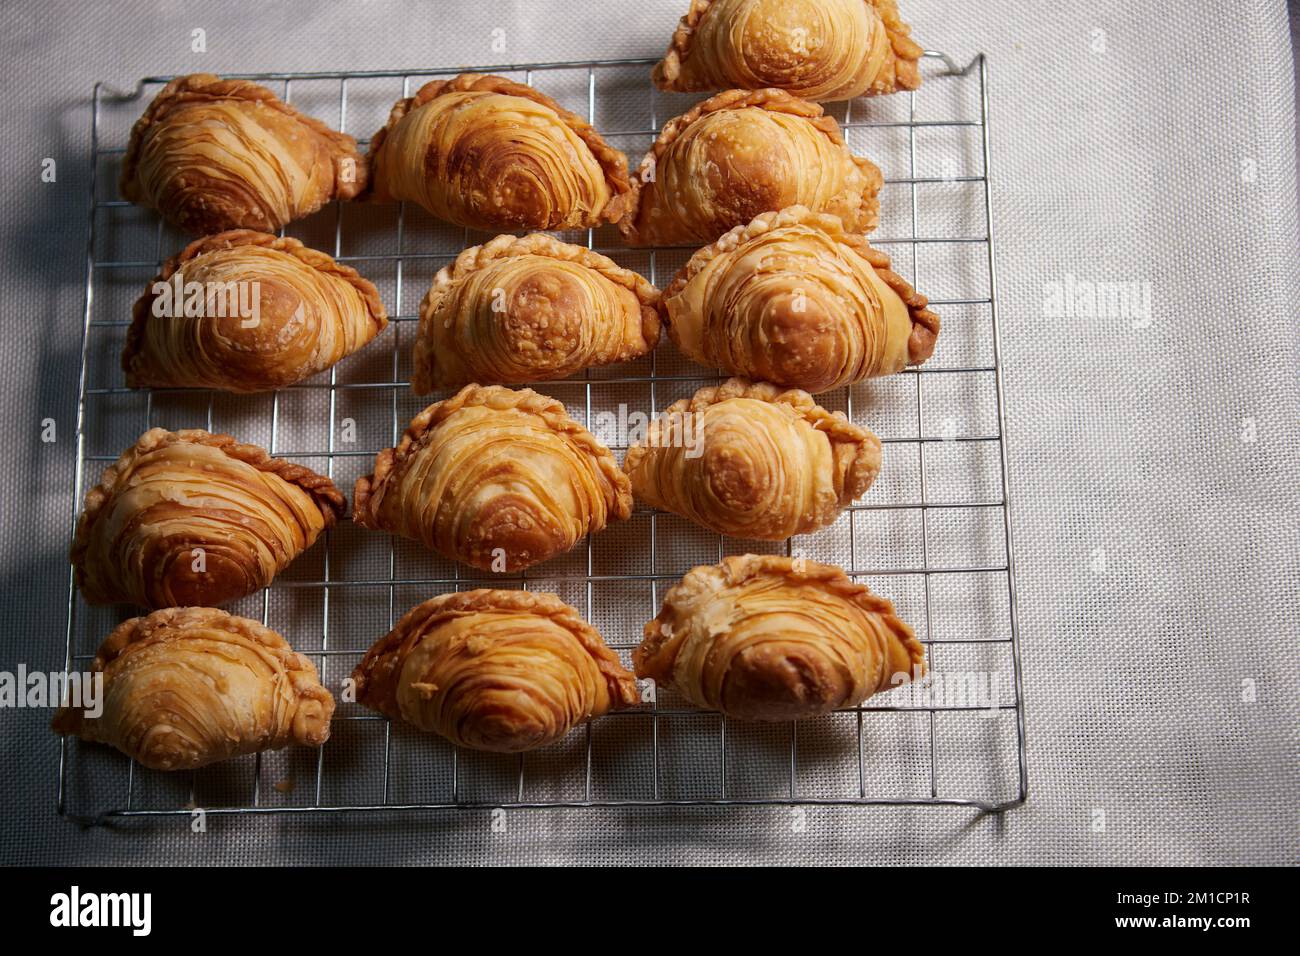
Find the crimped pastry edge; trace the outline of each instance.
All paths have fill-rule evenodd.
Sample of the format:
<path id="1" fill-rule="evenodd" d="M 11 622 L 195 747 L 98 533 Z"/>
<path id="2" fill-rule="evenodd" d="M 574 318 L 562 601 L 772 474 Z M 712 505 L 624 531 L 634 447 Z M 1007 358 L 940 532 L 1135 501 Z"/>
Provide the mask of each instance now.
<path id="1" fill-rule="evenodd" d="M 681 18 L 670 39 L 669 44 L 664 56 L 652 69 L 652 81 L 660 90 L 671 91 L 675 90 L 674 84 L 681 71 L 681 61 L 689 55 L 693 44 L 693 35 L 701 20 L 711 5 L 712 0 L 691 0 L 691 4 L 687 11 Z"/>
<path id="2" fill-rule="evenodd" d="M 201 429 L 185 429 L 174 432 L 156 427 L 147 431 L 112 464 L 105 468 L 98 484 L 87 493 L 70 552 L 70 559 L 76 568 L 78 586 L 85 587 L 83 560 L 99 515 L 111 499 L 121 474 L 129 470 L 138 457 L 175 444 L 197 444 L 215 447 L 230 457 L 277 476 L 287 482 L 297 485 L 310 495 L 321 513 L 325 528 L 330 528 L 345 511 L 346 499 L 330 479 L 298 464 L 272 456 L 260 446 L 241 442 L 227 434 L 213 434 Z"/>
<path id="3" fill-rule="evenodd" d="M 632 292 L 641 305 L 642 336 L 653 350 L 662 332 L 658 304 L 661 292 L 637 272 L 620 266 L 611 259 L 587 247 L 563 242 L 546 233 L 532 233 L 522 237 L 506 234 L 497 236 L 485 244 L 464 249 L 453 262 L 439 270 L 421 302 L 418 333 L 414 347 L 412 388 L 417 395 L 433 391 L 432 372 L 432 336 L 430 325 L 443 297 L 471 274 L 499 261 L 530 255 L 571 262 L 589 269 L 611 282 Z"/>
<path id="4" fill-rule="evenodd" d="M 386 530 L 371 512 L 372 499 L 400 469 L 408 459 L 419 453 L 426 436 L 455 413 L 467 407 L 488 406 L 500 411 L 516 409 L 539 418 L 552 430 L 594 459 L 600 472 L 606 478 L 612 494 L 609 506 L 611 519 L 624 520 L 630 516 L 632 507 L 630 483 L 612 453 L 585 428 L 570 417 L 561 402 L 532 390 L 469 384 L 449 398 L 429 405 L 412 419 L 397 446 L 380 451 L 376 457 L 373 473 L 358 478 L 354 487 L 353 520 L 362 526 L 376 530 Z"/>
<path id="5" fill-rule="evenodd" d="M 144 292 L 133 305 L 132 316 L 121 358 L 121 363 L 128 387 L 137 388 L 174 384 L 144 375 L 137 366 L 146 325 L 152 317 L 153 284 L 166 282 L 186 264 L 207 253 L 248 245 L 264 247 L 290 256 L 321 273 L 343 280 L 354 287 L 364 302 L 375 330 L 372 338 L 384 330 L 388 323 L 387 313 L 377 288 L 351 267 L 337 262 L 327 254 L 306 246 L 295 238 L 278 236 L 253 230 L 235 229 L 196 239 L 164 263 L 158 275 L 147 284 Z"/>
<path id="6" fill-rule="evenodd" d="M 911 27 L 901 16 L 896 0 L 866 0 L 875 8 L 885 27 L 895 58 L 895 79 L 897 88 L 905 90 L 917 90 L 921 84 L 919 61 L 925 52 L 924 47 L 914 41 L 911 37 Z"/>
<path id="7" fill-rule="evenodd" d="M 903 89 L 914 90 L 920 86 L 919 60 L 925 49 L 910 38 L 911 27 L 902 19 L 895 0 L 863 0 L 875 9 L 883 24 L 896 59 L 895 74 L 897 85 Z M 692 93 L 693 89 L 678 89 L 674 84 L 681 71 L 681 63 L 691 52 L 694 33 L 714 0 L 692 0 L 690 8 L 680 19 L 663 58 L 652 68 L 652 81 L 660 90 Z"/>
<path id="8" fill-rule="evenodd" d="M 674 142 L 692 125 L 704 117 L 715 113 L 756 107 L 771 112 L 780 112 L 806 119 L 835 145 L 843 148 L 867 180 L 862 196 L 863 206 L 876 209 L 874 218 L 878 218 L 879 204 L 878 196 L 883 184 L 883 175 L 878 166 L 868 158 L 853 153 L 842 135 L 838 122 L 832 117 L 825 115 L 823 107 L 779 88 L 766 88 L 755 90 L 732 89 L 718 93 L 664 124 L 656 140 L 631 177 L 631 188 L 625 213 L 617 224 L 623 238 L 631 245 L 642 245 L 636 225 L 645 188 L 644 174 L 649 166 L 657 164 Z"/>
<path id="9" fill-rule="evenodd" d="M 634 675 L 623 666 L 617 655 L 604 641 L 597 630 L 573 608 L 553 593 L 499 589 L 478 589 L 435 596 L 410 609 L 386 636 L 381 638 L 369 649 L 353 672 L 358 702 L 393 717 L 400 717 L 393 700 L 373 698 L 377 672 L 402 650 L 402 645 L 417 639 L 447 618 L 494 611 L 531 614 L 552 619 L 575 637 L 592 658 L 606 681 L 613 710 L 633 706 L 639 701 Z"/>
<path id="10" fill-rule="evenodd" d="M 769 383 L 734 377 L 718 385 L 701 388 L 691 397 L 678 400 L 661 412 L 660 417 L 701 412 L 711 406 L 735 399 L 749 399 L 788 406 L 813 428 L 826 434 L 833 448 L 837 444 L 857 447 L 845 475 L 844 487 L 839 500 L 840 507 L 846 506 L 866 491 L 878 476 L 881 465 L 881 445 L 878 437 L 868 430 L 851 422 L 842 412 L 829 410 L 820 405 L 810 393 L 796 388 L 785 388 Z M 650 451 L 648 439 L 634 445 L 626 451 L 623 468 L 630 476 Z"/>
<path id="11" fill-rule="evenodd" d="M 640 678 L 665 674 L 665 668 L 654 666 L 650 663 L 665 642 L 677 633 L 676 622 L 694 613 L 694 605 L 711 593 L 740 585 L 753 578 L 768 575 L 787 577 L 804 584 L 815 583 L 831 594 L 856 605 L 864 611 L 881 615 L 906 646 L 914 667 L 919 666 L 925 674 L 925 652 L 910 626 L 898 617 L 891 601 L 870 591 L 868 587 L 851 579 L 843 569 L 804 558 L 765 554 L 745 554 L 725 558 L 719 564 L 698 566 L 690 570 L 665 594 L 659 614 L 644 626 L 642 643 L 633 651 L 635 672 Z M 675 661 L 666 662 L 666 674 L 671 674 Z"/>
<path id="12" fill-rule="evenodd" d="M 308 718 L 302 743 L 309 745 L 323 744 L 329 737 L 330 719 L 335 707 L 334 697 L 320 682 L 318 671 L 309 658 L 295 651 L 281 634 L 253 620 L 237 616 L 216 608 L 202 607 L 171 607 L 126 620 L 113 629 L 99 646 L 91 668 L 92 673 L 100 673 L 133 646 L 152 640 L 174 642 L 187 640 L 192 636 L 183 632 L 191 628 L 209 628 L 244 637 L 256 643 L 279 662 L 285 671 L 299 700 L 314 700 L 320 705 L 320 714 Z M 79 711 L 61 707 L 52 721 L 52 729 L 61 734 L 76 734 L 81 724 Z"/>
<path id="13" fill-rule="evenodd" d="M 487 92 L 523 97 L 548 108 L 585 143 L 604 173 L 612 197 L 594 219 L 595 223 L 616 222 L 623 214 L 627 196 L 630 190 L 626 156 L 606 142 L 589 122 L 564 108 L 556 101 L 537 89 L 491 74 L 463 73 L 447 80 L 436 80 L 426 83 L 412 96 L 396 101 L 385 124 L 371 139 L 367 156 L 372 164 L 386 141 L 388 131 L 409 112 L 446 93 L 457 92 Z"/>
<path id="14" fill-rule="evenodd" d="M 716 257 L 733 251 L 745 242 L 785 226 L 810 225 L 847 246 L 874 268 L 877 274 L 900 298 L 908 309 L 912 322 L 912 330 L 908 344 L 909 364 L 919 364 L 932 355 L 940 328 L 940 316 L 927 308 L 928 299 L 916 291 L 903 277 L 892 270 L 889 255 L 870 246 L 868 237 L 846 230 L 841 219 L 833 214 L 813 212 L 805 206 L 795 205 L 776 212 L 763 213 L 747 224 L 735 227 L 713 243 L 696 251 L 663 291 L 659 306 L 664 324 L 672 330 L 666 303 L 677 294 Z"/>
<path id="15" fill-rule="evenodd" d="M 131 202 L 144 202 L 145 198 L 136 188 L 135 175 L 140 149 L 147 131 L 176 101 L 206 98 L 213 100 L 238 99 L 259 102 L 296 120 L 312 132 L 327 139 L 333 152 L 342 157 L 349 156 L 355 160 L 357 169 L 356 181 L 340 185 L 336 174 L 334 199 L 352 199 L 366 188 L 368 177 L 366 158 L 357 151 L 355 137 L 333 129 L 321 121 L 303 113 L 282 101 L 267 88 L 247 80 L 226 80 L 212 73 L 195 73 L 174 78 L 155 97 L 132 127 L 119 178 L 119 194 Z"/>

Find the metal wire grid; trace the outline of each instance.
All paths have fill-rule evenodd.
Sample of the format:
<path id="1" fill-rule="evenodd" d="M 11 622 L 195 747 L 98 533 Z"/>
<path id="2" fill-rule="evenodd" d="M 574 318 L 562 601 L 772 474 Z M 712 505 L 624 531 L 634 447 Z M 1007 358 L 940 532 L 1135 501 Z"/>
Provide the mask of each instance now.
<path id="1" fill-rule="evenodd" d="M 842 124 L 845 130 L 897 127 L 907 130 L 908 177 L 885 179 L 910 189 L 910 236 L 871 239 L 910 267 L 912 282 L 924 291 L 923 277 L 918 276 L 918 248 L 935 243 L 977 244 L 986 247 L 987 295 L 931 300 L 936 307 L 987 306 L 992 335 L 993 364 L 920 366 L 900 374 L 911 377 L 916 405 L 916 436 L 884 436 L 882 442 L 917 446 L 920 501 L 857 503 L 849 509 L 849 570 L 854 577 L 920 576 L 924 591 L 925 644 L 931 670 L 938 670 L 938 644 L 1007 645 L 1010 651 L 1014 700 L 996 707 L 1013 712 L 1015 727 L 1014 797 L 998 800 L 939 792 L 935 714 L 980 709 L 972 706 L 904 705 L 869 701 L 851 711 L 856 739 L 856 794 L 827 796 L 803 793 L 798 785 L 800 728 L 788 724 L 788 780 L 771 784 L 782 792 L 753 796 L 728 791 L 729 760 L 735 762 L 725 716 L 707 714 L 716 726 L 715 769 L 701 768 L 719 782 L 714 794 L 672 797 L 661 788 L 661 720 L 702 713 L 686 707 L 664 707 L 656 699 L 641 708 L 607 715 L 569 736 L 582 735 L 581 795 L 549 800 L 530 795 L 524 755 L 520 755 L 510 796 L 486 801 L 462 794 L 461 753 L 450 747 L 450 789 L 421 800 L 391 799 L 393 728 L 385 717 L 368 713 L 336 714 L 335 723 L 376 720 L 383 723 L 382 787 L 380 800 L 326 800 L 326 746 L 315 752 L 312 799 L 306 804 L 269 805 L 262 784 L 263 754 L 252 756 L 252 781 L 243 798 L 203 809 L 214 814 L 310 813 L 488 808 L 709 805 L 949 805 L 999 812 L 1023 803 L 1028 791 L 1013 549 L 990 183 L 988 64 L 982 54 L 963 69 L 942 53 L 924 54 L 944 67 L 933 76 L 978 79 L 979 119 L 918 120 L 916 92 L 908 94 L 907 119 L 891 122 L 854 121 L 850 103 Z M 158 267 L 167 254 L 159 221 L 154 259 L 96 259 L 96 215 L 99 210 L 132 205 L 120 199 L 100 200 L 96 181 L 101 160 L 124 151 L 100 146 L 101 103 L 139 99 L 148 86 L 167 82 L 168 76 L 143 79 L 133 93 L 119 93 L 101 83 L 92 90 L 92 170 L 77 432 L 77 467 L 72 500 L 73 528 L 90 477 L 117 456 L 87 453 L 87 414 L 90 404 L 133 392 L 120 385 L 88 387 L 88 365 L 97 329 L 126 326 L 128 318 L 94 318 L 95 278 L 105 270 Z M 269 626 L 272 590 L 291 587 L 321 592 L 320 649 L 302 651 L 318 660 L 323 677 L 331 658 L 354 662 L 365 650 L 330 646 L 330 601 L 336 589 L 388 588 L 388 628 L 406 608 L 397 604 L 398 588 L 458 589 L 463 586 L 531 586 L 527 573 L 514 580 L 467 576 L 456 566 L 450 576 L 399 576 L 395 538 L 388 538 L 388 575 L 358 579 L 331 575 L 334 536 L 327 534 L 321 548 L 321 579 L 278 581 L 261 592 L 261 621 Z M 118 818 L 187 816 L 199 805 L 194 772 L 185 799 L 141 805 L 139 778 L 150 773 L 114 753 L 117 783 L 74 788 L 70 766 L 84 747 L 65 738 L 60 746 L 58 812 L 84 823 L 105 823 Z M 888 796 L 867 783 L 863 723 L 882 713 L 920 713 L 928 722 L 929 793 Z M 935 640 L 932 620 L 931 581 L 940 575 L 989 574 L 1006 582 L 1006 636 Z M 998 426 L 995 434 L 927 436 L 922 377 L 954 374 L 982 375 L 993 378 Z M 650 722 L 650 771 L 645 793 L 610 799 L 593 792 L 593 723 L 631 719 Z M 929 499 L 925 449 L 937 442 L 996 444 L 1000 497 L 970 501 Z M 930 566 L 929 515 L 947 509 L 990 509 L 1000 512 L 1006 562 Z M 920 567 L 861 567 L 854 523 L 862 511 L 920 510 Z M 371 458 L 378 449 L 360 451 L 336 448 L 339 394 L 352 389 L 387 392 L 393 445 L 407 423 L 397 400 L 408 384 L 401 378 L 400 334 L 394 334 L 389 378 L 383 381 L 339 382 L 337 366 L 324 381 L 303 383 L 283 391 L 328 389 L 328 441 L 325 449 L 294 453 L 295 458 L 325 458 L 332 479 L 338 458 Z M 919 236 L 919 186 L 943 182 L 975 183 L 982 194 L 983 236 Z M 977 175 L 917 176 L 917 129 L 972 126 L 978 130 L 982 167 Z M 396 282 L 391 322 L 398 328 L 419 319 L 403 297 L 404 264 L 426 258 L 450 260 L 452 254 L 406 250 L 407 208 L 403 203 L 397 213 L 395 254 L 344 256 L 344 216 L 337 203 L 333 253 L 339 261 L 352 262 L 363 272 L 376 261 L 392 262 Z M 649 573 L 596 574 L 590 536 L 586 541 L 585 575 L 559 578 L 540 570 L 548 583 L 561 580 L 585 593 L 586 617 L 592 621 L 594 584 L 639 581 L 649 585 L 652 608 L 681 572 L 660 573 L 656 557 L 658 512 L 637 508 L 649 521 Z M 283 99 L 292 101 L 294 80 L 338 80 L 338 128 L 347 129 L 349 80 L 401 79 L 403 96 L 410 96 L 412 77 L 452 76 L 462 69 L 406 71 L 247 74 L 240 78 L 283 85 Z M 587 118 L 594 123 L 602 76 L 615 67 L 650 67 L 652 58 L 482 67 L 475 72 L 522 74 L 530 85 L 539 72 L 586 70 Z M 645 384 L 648 388 L 651 416 L 660 410 L 656 385 L 718 381 L 716 373 L 660 374 L 652 351 L 647 373 L 546 383 L 582 388 L 587 423 L 591 422 L 593 385 Z M 74 652 L 74 631 L 79 605 L 70 571 L 64 667 L 84 669 L 94 654 Z M 271 402 L 270 451 L 276 455 L 281 422 L 281 391 Z M 649 127 L 605 135 L 654 135 L 662 118 L 652 90 Z M 186 390 L 156 390 L 144 395 L 144 427 L 155 425 L 155 397 Z M 639 641 L 639 634 L 604 634 L 611 646 L 626 653 Z M 195 424 L 213 430 L 215 392 L 197 393 L 206 397 L 206 411 Z M 650 249 L 648 278 L 658 286 L 657 260 L 670 250 Z M 586 244 L 610 255 L 628 250 L 599 247 L 595 230 L 587 230 Z M 853 420 L 853 389 L 846 389 L 845 410 Z M 98 796 L 103 810 L 85 806 L 105 789 Z M 718 535 L 718 559 L 728 548 Z M 286 634 L 297 647 L 301 635 Z"/>

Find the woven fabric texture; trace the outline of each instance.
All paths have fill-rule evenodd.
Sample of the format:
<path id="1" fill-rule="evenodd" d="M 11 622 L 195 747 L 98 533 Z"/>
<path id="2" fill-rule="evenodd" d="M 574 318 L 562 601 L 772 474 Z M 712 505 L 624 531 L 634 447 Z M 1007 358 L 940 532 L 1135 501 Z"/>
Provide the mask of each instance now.
<path id="1" fill-rule="evenodd" d="M 1280 2 L 1184 5 L 1180 15 L 1124 2 L 962 5 L 906 0 L 903 11 L 921 42 L 965 62 L 981 50 L 990 57 L 994 194 L 1030 776 L 1029 803 L 998 818 L 952 808 L 663 808 L 514 811 L 497 827 L 487 810 L 356 816 L 209 817 L 203 834 L 177 819 L 83 829 L 54 813 L 59 748 L 44 710 L 0 709 L 7 794 L 0 820 L 0 863 L 1288 863 L 1298 858 L 1300 596 L 1295 585 L 1300 469 L 1298 295 L 1294 88 L 1286 9 Z M 4 273 L 15 309 L 0 366 L 6 398 L 0 625 L 0 669 L 54 669 L 62 665 L 90 151 L 90 90 L 97 79 L 128 90 L 140 76 L 192 72 L 406 69 L 659 55 L 686 2 L 427 4 L 374 2 L 345 6 L 287 2 L 249 12 L 235 4 L 48 5 L 14 13 L 4 40 L 12 85 L 3 127 L 14 164 L 3 183 Z M 870 722 L 865 786 L 906 797 L 928 787 L 933 756 L 944 792 L 1004 800 L 1015 741 L 1005 720 L 944 714 L 934 736 L 911 715 L 878 715 Z M 999 556 L 999 536 L 977 514 L 932 515 L 923 553 L 914 515 L 870 512 L 807 541 L 803 554 L 861 568 L 881 554 L 902 567 Z M 659 785 L 672 796 L 710 792 L 716 729 L 709 717 L 661 722 Z M 377 721 L 342 724 L 330 745 L 325 796 L 333 802 L 374 800 Z M 800 794 L 830 796 L 858 786 L 856 763 L 842 759 L 852 729 L 828 720 L 800 734 Z M 728 788 L 762 797 L 782 781 L 786 728 L 738 728 L 732 736 Z M 415 799 L 447 784 L 450 750 L 394 727 L 390 800 Z M 646 586 L 614 581 L 606 588 L 558 588 L 605 633 L 628 634 L 653 612 Z M 646 791 L 648 739 L 632 730 L 616 741 L 594 740 L 594 791 L 614 798 Z M 927 378 L 926 429 L 977 433 L 997 423 L 989 392 Z M 181 242 L 134 209 L 101 220 L 96 259 L 151 259 Z M 387 587 L 330 605 L 329 647 L 362 649 L 388 627 Z M 930 594 L 934 636 L 978 634 L 997 597 L 970 580 Z M 996 493 L 972 483 L 993 464 L 961 444 L 925 452 L 929 499 Z M 854 392 L 855 415 L 884 436 L 917 427 L 911 379 Z M 983 202 L 960 186 L 922 196 L 918 234 L 959 235 L 982 229 Z M 899 265 L 932 298 L 956 297 L 980 281 L 979 263 L 929 249 Z M 328 444 L 328 393 L 295 393 L 275 450 L 306 456 Z M 142 430 L 146 409 L 131 396 L 99 402 L 88 422 L 88 454 L 115 454 Z M 917 176 L 959 176 L 979 166 L 978 137 L 948 130 L 919 135 Z M 263 761 L 263 793 L 287 805 L 310 802 L 315 757 L 284 752 Z M 528 761 L 538 799 L 568 799 L 585 742 L 580 736 Z M 676 569 L 716 558 L 716 537 L 661 517 L 653 560 Z M 334 574 L 387 575 L 388 541 L 349 527 L 336 532 Z M 457 765 L 460 793 L 485 802 L 510 799 L 516 764 L 467 755 Z M 310 589 L 274 591 L 268 619 L 287 635 L 319 633 L 324 607 Z M 638 517 L 593 539 L 593 570 L 634 567 L 650 531 Z M 976 309 L 948 308 L 942 357 L 956 365 L 989 360 Z M 114 753 L 78 747 L 76 783 L 108 807 L 124 766 Z M 351 89 L 346 129 L 368 137 L 396 93 L 390 80 Z M 916 498 L 915 446 L 887 446 L 880 500 Z M 387 445 L 393 410 L 347 396 L 334 414 L 353 417 L 365 449 Z M 269 417 L 243 399 L 213 403 L 212 424 L 269 443 Z M 388 219 L 362 210 L 342 229 L 351 255 L 390 253 Z M 151 269 L 96 281 L 96 317 L 122 317 Z M 907 176 L 908 142 L 874 129 L 849 136 L 891 176 Z M 930 84 L 917 100 L 920 117 L 979 110 L 968 86 Z M 602 106 L 597 126 L 627 128 L 646 81 L 634 70 Z M 1122 283 L 1134 307 L 1088 309 L 1066 293 L 1085 283 Z M 392 311 L 411 314 L 432 273 L 407 273 L 401 304 L 391 275 L 371 273 Z M 999 647 L 943 648 L 945 667 L 1008 671 Z M 121 384 L 112 330 L 91 349 L 89 385 Z M 337 123 L 337 86 L 299 84 L 294 104 Z M 73 649 L 88 652 L 121 614 L 80 609 Z M 247 766 L 204 776 L 201 803 L 237 800 Z M 908 234 L 910 194 L 885 192 L 879 236 Z M 340 381 L 383 375 L 392 351 L 378 343 L 340 370 Z M 165 401 L 147 410 L 153 425 L 195 425 L 208 411 Z M 871 581 L 915 621 L 925 596 L 889 577 Z M 188 781 L 142 780 L 137 799 L 183 804 Z M 100 135 L 122 140 L 141 102 L 105 109 Z M 290 232 L 331 251 L 337 223 L 329 213 Z M 599 389 L 601 407 L 645 406 L 644 385 Z M 551 78 L 564 104 L 583 110 L 585 72 Z M 397 566 L 430 575 L 429 555 L 399 544 Z M 368 461 L 336 458 L 334 479 L 347 491 Z M 312 552 L 289 571 L 289 580 L 319 579 L 321 555 Z M 868 103 L 871 118 L 890 119 L 905 102 Z M 551 390 L 582 418 L 585 392 Z M 396 588 L 395 613 L 429 595 Z M 353 660 L 344 656 L 324 676 L 336 684 Z M 548 572 L 583 573 L 584 554 Z M 423 404 L 400 394 L 402 422 Z M 456 241 L 425 221 L 429 243 Z M 57 441 L 40 441 L 44 419 L 54 419 Z M 45 158 L 56 160 L 57 180 L 41 181 Z M 207 52 L 192 52 L 193 30 L 203 29 Z M 300 782 L 284 795 L 268 785 L 288 777 Z M 646 140 L 615 143 L 637 159 Z M 105 199 L 117 169 L 100 166 Z M 661 284 L 680 262 L 660 262 Z M 681 396 L 661 387 L 658 407 Z M 261 596 L 242 611 L 261 617 Z"/>

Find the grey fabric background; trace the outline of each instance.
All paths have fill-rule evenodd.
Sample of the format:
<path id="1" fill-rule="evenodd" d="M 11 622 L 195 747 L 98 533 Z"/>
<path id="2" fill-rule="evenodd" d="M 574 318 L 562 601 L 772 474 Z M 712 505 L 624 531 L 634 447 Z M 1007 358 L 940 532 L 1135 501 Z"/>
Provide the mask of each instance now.
<path id="1" fill-rule="evenodd" d="M 78 863 L 494 862 L 756 863 L 1285 863 L 1297 861 L 1300 594 L 1298 590 L 1300 431 L 1297 426 L 1298 296 L 1294 90 L 1286 8 L 1280 2 L 1099 4 L 907 1 L 903 8 L 921 42 L 965 60 L 982 49 L 993 67 L 994 188 L 1017 531 L 1021 628 L 1029 735 L 1030 802 L 1000 818 L 951 809 L 809 809 L 801 829 L 786 810 L 578 810 L 513 814 L 506 833 L 493 833 L 487 813 L 430 813 L 416 817 L 213 819 L 201 836 L 179 821 L 84 831 L 53 813 L 58 747 L 42 711 L 0 710 L 5 796 L 0 822 L 0 861 Z M 5 394 L 0 667 L 57 668 L 61 664 L 83 268 L 90 86 L 98 79 L 126 88 L 148 73 L 404 68 L 660 54 L 685 0 L 610 1 L 523 3 L 46 4 L 7 7 L 4 197 L 4 273 L 11 313 L 0 369 Z M 1044 317 L 1044 286 L 1069 274 L 1096 280 L 1151 283 L 1153 314 L 1147 329 L 1120 320 Z M 58 183 L 40 182 L 40 160 L 58 159 Z M 42 418 L 58 421 L 59 442 L 38 441 Z M 189 52 L 194 27 L 207 30 L 208 53 Z M 506 53 L 492 51 L 493 29 L 505 30 Z M 1243 680 L 1254 681 L 1256 699 L 1243 702 Z"/>

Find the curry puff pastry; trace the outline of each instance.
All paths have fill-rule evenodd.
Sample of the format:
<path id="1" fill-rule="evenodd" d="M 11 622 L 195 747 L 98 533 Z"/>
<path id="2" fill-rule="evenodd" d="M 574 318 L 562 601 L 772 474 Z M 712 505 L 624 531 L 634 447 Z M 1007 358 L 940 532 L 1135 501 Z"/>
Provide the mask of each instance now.
<path id="1" fill-rule="evenodd" d="M 629 518 L 632 505 L 629 483 L 612 454 L 581 426 L 569 418 L 562 403 L 527 389 L 469 385 L 451 398 L 428 407 L 414 418 L 397 447 L 379 452 L 372 473 L 357 480 L 354 493 L 354 520 L 365 527 L 392 532 L 418 541 L 445 556 L 480 569 L 501 572 L 525 568 L 573 548 L 586 534 L 599 532 L 609 520 Z"/>
<path id="2" fill-rule="evenodd" d="M 644 640 L 634 652 L 635 675 L 674 687 L 695 705 L 746 720 L 790 720 L 855 706 L 871 695 L 924 673 L 924 650 L 909 627 L 896 616 L 891 603 L 853 581 L 838 568 L 798 558 L 753 554 L 727 558 L 720 565 L 696 567 L 666 594 L 660 615 L 645 626 Z"/>
<path id="3" fill-rule="evenodd" d="M 483 751 L 520 752 L 549 744 L 583 721 L 638 702 L 635 679 L 577 611 L 552 594 L 509 590 L 479 590 L 436 596 L 408 612 L 392 631 L 370 649 L 353 674 L 358 702 L 428 732 L 440 734 L 457 745 Z"/>
<path id="4" fill-rule="evenodd" d="M 285 460 L 274 458 L 260 447 L 198 429 L 173 432 L 154 427 L 104 471 L 99 484 L 87 494 L 70 553 L 78 585 L 90 604 L 130 603 L 152 608 L 217 604 L 236 599 L 265 586 L 343 514 L 345 499 L 329 479 Z"/>
<path id="5" fill-rule="evenodd" d="M 842 509 L 867 490 L 882 466 L 880 440 L 839 413 L 820 408 L 806 392 L 733 378 L 720 386 L 701 389 L 691 398 L 676 402 L 651 424 L 644 442 L 629 449 L 624 462 L 635 499 L 677 513 L 711 530 L 736 537 L 771 540 L 807 533 L 831 524 Z"/>
<path id="6" fill-rule="evenodd" d="M 335 700 L 319 682 L 316 669 L 306 657 L 294 652 L 281 635 L 255 622 L 208 607 L 168 608 L 122 623 L 102 642 L 91 672 L 104 675 L 103 711 L 94 719 L 79 708 L 63 707 L 52 724 L 55 732 L 113 746 L 147 768 L 162 770 L 193 769 L 233 757 L 288 745 L 321 746 L 328 738 Z"/>
<path id="7" fill-rule="evenodd" d="M 910 27 L 901 19 L 895 0 L 692 0 L 689 11 L 681 20 L 663 60 L 653 69 L 654 84 L 667 91 L 692 92 L 736 87 L 750 89 L 777 87 L 814 101 L 832 101 L 918 89 L 921 80 L 918 63 L 925 50 L 910 38 Z"/>
<path id="8" fill-rule="evenodd" d="M 294 239 L 237 229 L 195 241 L 167 263 L 135 306 L 122 361 L 128 387 L 199 387 L 241 392 L 272 390 L 296 383 L 328 368 L 368 343 L 386 327 L 388 319 L 377 289 L 354 270 Z"/>
<path id="9" fill-rule="evenodd" d="M 695 253 L 664 293 L 660 305 L 671 339 L 691 359 L 731 374 L 817 393 L 872 377 L 894 373 L 931 356 L 939 328 L 939 317 L 926 308 L 928 301 L 891 269 L 888 256 L 871 248 L 863 236 L 846 231 L 838 218 L 796 206 L 774 213 L 765 213 Z"/>
<path id="10" fill-rule="evenodd" d="M 133 127 L 123 163 L 118 192 L 126 199 L 155 208 L 168 220 L 188 232 L 203 235 L 241 227 L 273 233 L 291 221 L 310 214 L 334 199 L 352 199 L 366 185 L 365 159 L 357 152 L 355 140 L 288 106 L 263 87 L 244 80 L 224 80 L 210 74 L 192 74 L 167 83 Z"/>
<path id="11" fill-rule="evenodd" d="M 732 228 L 749 223 L 756 215 L 798 205 L 839 216 L 850 231 L 867 232 L 877 227 L 882 173 L 873 163 L 850 152 L 834 119 L 824 115 L 821 107 L 776 89 L 752 91 L 734 90 L 719 94 L 666 124 L 633 180 L 633 198 L 619 228 L 633 245 L 700 245 L 714 240 Z"/>
<path id="12" fill-rule="evenodd" d="M 467 73 L 450 80 L 428 82 L 412 97 L 401 100 L 392 108 L 387 124 L 372 139 L 369 152 L 375 201 L 414 201 L 434 215 L 457 224 L 486 231 L 557 230 L 583 228 L 620 219 L 629 187 L 626 156 L 606 143 L 590 124 L 535 89 L 497 76 Z"/>
<path id="13" fill-rule="evenodd" d="M 419 330 L 414 348 L 413 388 L 417 394 L 473 383 L 508 384 L 563 378 L 588 367 L 633 359 L 651 351 L 659 340 L 658 291 L 640 275 L 585 247 L 563 243 L 543 233 L 522 237 L 500 236 L 485 245 L 464 250 L 453 264 L 440 270 L 421 305 Z"/>

